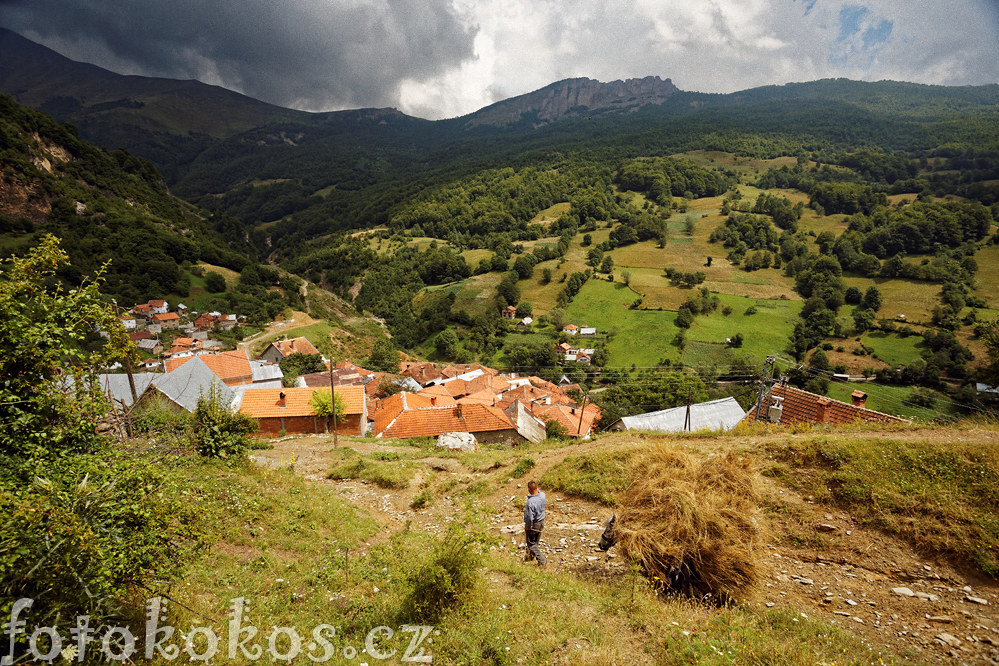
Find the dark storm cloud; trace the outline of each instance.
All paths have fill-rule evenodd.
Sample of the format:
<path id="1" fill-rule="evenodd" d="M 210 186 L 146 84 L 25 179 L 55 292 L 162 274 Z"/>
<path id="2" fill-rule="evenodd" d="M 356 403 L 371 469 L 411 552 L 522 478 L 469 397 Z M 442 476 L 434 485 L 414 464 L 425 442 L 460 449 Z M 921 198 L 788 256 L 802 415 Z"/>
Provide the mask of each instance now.
<path id="1" fill-rule="evenodd" d="M 396 105 L 400 80 L 431 77 L 471 57 L 474 29 L 453 12 L 450 0 L 365 1 L 331 0 L 0 0 L 0 23 L 75 59 L 88 61 L 119 72 L 200 80 L 234 89 L 256 98 L 281 105 L 311 110 Z"/>

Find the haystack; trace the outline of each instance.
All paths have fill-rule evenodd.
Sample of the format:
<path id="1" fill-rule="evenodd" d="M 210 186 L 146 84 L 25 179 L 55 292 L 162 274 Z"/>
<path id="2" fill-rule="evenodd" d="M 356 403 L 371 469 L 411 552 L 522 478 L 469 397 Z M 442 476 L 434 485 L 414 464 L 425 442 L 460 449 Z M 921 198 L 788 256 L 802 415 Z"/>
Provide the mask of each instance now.
<path id="1" fill-rule="evenodd" d="M 659 588 L 699 596 L 712 595 L 722 602 L 744 598 L 759 577 L 758 554 L 763 542 L 759 517 L 759 492 L 756 473 L 747 459 L 730 454 L 701 458 L 660 445 L 643 455 L 634 468 L 631 487 L 621 495 L 615 528 L 618 544 L 625 556 L 639 565 L 651 582 Z"/>

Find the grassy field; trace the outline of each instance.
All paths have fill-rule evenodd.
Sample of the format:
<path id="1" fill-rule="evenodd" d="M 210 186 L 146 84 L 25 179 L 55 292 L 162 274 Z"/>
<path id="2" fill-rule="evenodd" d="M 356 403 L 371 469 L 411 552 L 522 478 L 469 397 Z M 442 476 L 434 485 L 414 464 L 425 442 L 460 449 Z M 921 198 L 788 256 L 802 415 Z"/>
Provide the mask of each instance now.
<path id="1" fill-rule="evenodd" d="M 800 301 L 751 299 L 722 293 L 719 297 L 721 304 L 719 309 L 708 315 L 698 315 L 687 334 L 687 345 L 682 358 L 685 365 L 695 366 L 711 364 L 721 360 L 747 359 L 754 363 L 762 363 L 768 354 L 783 354 L 802 305 Z M 730 349 L 725 346 L 726 338 L 734 337 L 735 333 L 741 333 L 745 339 L 741 348 Z M 726 306 L 733 308 L 730 316 L 725 316 L 722 311 Z M 758 311 L 751 315 L 744 314 L 752 306 Z"/>
<path id="2" fill-rule="evenodd" d="M 910 387 L 893 386 L 870 383 L 832 382 L 826 394 L 830 397 L 847 403 L 851 402 L 851 393 L 856 389 L 868 394 L 866 408 L 911 419 L 926 421 L 941 416 L 951 415 L 953 411 L 947 398 L 941 394 L 924 389 L 922 392 L 933 395 L 937 400 L 933 407 L 923 407 L 909 402 L 914 390 Z"/>
<path id="3" fill-rule="evenodd" d="M 888 334 L 878 331 L 865 333 L 861 339 L 865 346 L 873 349 L 874 356 L 890 365 L 906 365 L 917 361 L 922 358 L 920 353 L 922 337 L 915 335 L 904 338 L 895 334 Z"/>
<path id="4" fill-rule="evenodd" d="M 999 308 L 999 245 L 989 245 L 978 251 L 975 256 L 978 266 L 978 271 L 976 277 L 977 288 L 974 293 L 985 300 L 991 308 Z"/>
<path id="5" fill-rule="evenodd" d="M 882 295 L 883 305 L 877 314 L 877 318 L 894 319 L 899 315 L 904 315 L 907 322 L 929 322 L 932 309 L 939 304 L 940 285 L 935 283 L 896 279 L 891 280 L 881 279 L 870 280 L 866 278 L 849 276 L 842 278 L 847 287 L 855 286 L 863 292 L 870 286 L 875 285 Z"/>
<path id="6" fill-rule="evenodd" d="M 456 293 L 456 300 L 453 306 L 453 311 L 465 310 L 474 316 L 485 312 L 494 306 L 496 290 L 502 278 L 500 273 L 487 273 L 482 275 L 472 277 L 455 285 L 450 285 L 443 288 Z"/>
<path id="7" fill-rule="evenodd" d="M 612 337 L 608 344 L 608 366 L 645 366 L 658 365 L 663 358 L 677 359 L 679 349 L 672 343 L 677 331 L 674 324 L 676 313 L 667 311 L 652 311 L 632 310 L 628 307 L 636 297 L 635 293 L 619 282 L 612 283 L 599 280 L 589 280 L 565 311 L 570 321 L 580 326 L 596 327 L 599 333 L 610 333 Z"/>

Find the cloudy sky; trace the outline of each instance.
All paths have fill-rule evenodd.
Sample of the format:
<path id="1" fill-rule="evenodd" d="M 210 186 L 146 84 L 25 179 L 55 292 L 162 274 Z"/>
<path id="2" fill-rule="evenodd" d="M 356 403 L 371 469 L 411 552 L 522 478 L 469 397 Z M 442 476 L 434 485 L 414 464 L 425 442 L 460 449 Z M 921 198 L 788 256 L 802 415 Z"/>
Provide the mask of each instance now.
<path id="1" fill-rule="evenodd" d="M 460 115 L 565 78 L 584 76 L 604 81 L 653 75 L 669 78 L 683 91 L 730 92 L 763 85 L 837 77 L 865 80 L 887 79 L 951 85 L 999 83 L 999 3 L 994 0 L 457 0 L 0 0 L 0 24 L 67 56 L 122 73 L 198 80 L 220 85 L 275 104 L 312 111 L 393 106 L 409 114 L 433 119 Z"/>

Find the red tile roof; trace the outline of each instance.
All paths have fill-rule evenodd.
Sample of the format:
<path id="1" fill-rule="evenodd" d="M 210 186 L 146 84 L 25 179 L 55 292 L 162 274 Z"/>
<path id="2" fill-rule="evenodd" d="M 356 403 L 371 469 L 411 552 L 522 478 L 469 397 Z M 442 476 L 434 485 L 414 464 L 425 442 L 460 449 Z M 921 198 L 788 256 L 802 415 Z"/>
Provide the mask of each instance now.
<path id="1" fill-rule="evenodd" d="M 450 392 L 443 385 L 433 385 L 422 389 L 416 394 L 425 397 L 437 397 L 437 404 L 455 405 L 454 399 Z"/>
<path id="2" fill-rule="evenodd" d="M 442 376 L 440 372 L 433 363 L 425 362 L 404 362 L 400 364 L 401 366 L 403 375 L 410 377 L 422 386 Z"/>
<path id="3" fill-rule="evenodd" d="M 152 321 L 157 322 L 170 321 L 179 319 L 179 315 L 175 312 L 164 313 L 154 314 L 152 317 Z"/>
<path id="4" fill-rule="evenodd" d="M 420 409 L 408 409 L 403 411 L 381 431 L 376 427 L 375 433 L 377 437 L 398 438 L 437 436 L 446 432 L 470 432 L 468 433 L 514 430 L 514 425 L 506 414 L 498 408 L 479 404 L 470 404 L 444 408 L 439 407 Z"/>
<path id="5" fill-rule="evenodd" d="M 789 386 L 775 385 L 770 394 L 773 398 L 782 398 L 782 411 L 779 423 L 785 425 L 801 423 L 845 425 L 859 422 L 870 423 L 910 423 L 906 419 L 846 403 Z M 755 404 L 744 419 L 748 422 L 756 421 L 756 409 Z"/>
<path id="6" fill-rule="evenodd" d="M 307 338 L 301 337 L 298 337 L 286 340 L 278 340 L 271 343 L 285 358 L 293 353 L 312 354 L 319 354 L 319 352 L 311 342 Z"/>
<path id="7" fill-rule="evenodd" d="M 239 384 L 244 380 L 252 381 L 252 370 L 248 359 L 244 351 L 237 350 L 235 351 L 223 352 L 216 354 L 205 354 L 198 357 L 225 383 Z M 170 359 L 166 361 L 166 372 L 172 372 L 195 356 L 183 357 L 185 358 Z"/>
<path id="8" fill-rule="evenodd" d="M 575 437 L 585 436 L 591 432 L 594 422 L 599 419 L 601 413 L 599 408 L 591 403 L 581 410 L 577 407 L 563 404 L 554 404 L 549 406 L 539 405 L 527 406 L 528 410 L 538 418 L 545 422 L 555 420 L 565 427 L 568 435 Z"/>

